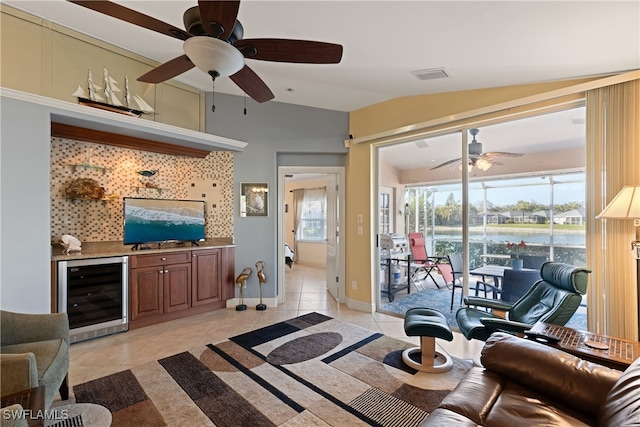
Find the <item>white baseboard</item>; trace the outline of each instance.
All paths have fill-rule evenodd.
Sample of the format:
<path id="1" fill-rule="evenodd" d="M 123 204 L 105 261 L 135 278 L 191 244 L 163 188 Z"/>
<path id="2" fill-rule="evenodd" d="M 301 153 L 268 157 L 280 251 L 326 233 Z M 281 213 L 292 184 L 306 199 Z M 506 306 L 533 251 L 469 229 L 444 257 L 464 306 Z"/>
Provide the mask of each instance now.
<path id="1" fill-rule="evenodd" d="M 326 269 L 326 263 L 315 263 L 311 261 L 296 261 L 294 264 L 294 268 L 297 264 L 298 265 L 302 267 L 306 266 L 316 268 Z"/>
<path id="2" fill-rule="evenodd" d="M 375 304 L 349 299 L 347 298 L 345 303 L 347 308 L 367 313 L 373 313 L 377 310 Z"/>
<path id="3" fill-rule="evenodd" d="M 360 301 L 347 299 L 345 303 L 347 308 L 367 313 L 374 313 L 376 309 L 375 304 L 368 303 Z M 260 298 L 244 298 L 243 302 L 248 308 L 253 308 L 260 303 Z M 263 304 L 267 305 L 268 308 L 277 308 L 278 306 L 277 298 L 263 298 Z M 241 303 L 238 297 L 227 300 L 226 304 L 226 308 L 234 308 Z"/>

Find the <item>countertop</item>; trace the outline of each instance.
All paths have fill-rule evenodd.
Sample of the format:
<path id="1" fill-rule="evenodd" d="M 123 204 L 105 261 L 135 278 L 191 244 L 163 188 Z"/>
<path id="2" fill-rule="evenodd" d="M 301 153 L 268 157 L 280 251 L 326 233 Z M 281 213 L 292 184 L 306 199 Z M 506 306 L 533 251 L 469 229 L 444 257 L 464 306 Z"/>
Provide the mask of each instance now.
<path id="1" fill-rule="evenodd" d="M 52 261 L 76 260 L 85 259 L 129 255 L 138 255 L 176 251 L 209 249 L 213 248 L 230 247 L 235 247 L 232 237 L 228 238 L 212 238 L 198 243 L 199 246 L 195 246 L 190 243 L 174 243 L 152 244 L 140 245 L 149 249 L 132 250 L 132 245 L 124 245 L 122 241 L 94 242 L 83 242 L 81 252 L 71 252 L 68 256 L 62 244 L 56 243 L 51 245 Z"/>

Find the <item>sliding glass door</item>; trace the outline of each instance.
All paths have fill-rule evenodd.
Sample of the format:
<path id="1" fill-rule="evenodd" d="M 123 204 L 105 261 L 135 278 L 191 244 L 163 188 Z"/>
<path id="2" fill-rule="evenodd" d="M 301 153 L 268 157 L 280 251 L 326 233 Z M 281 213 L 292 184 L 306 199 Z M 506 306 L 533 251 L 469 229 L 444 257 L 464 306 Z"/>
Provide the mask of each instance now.
<path id="1" fill-rule="evenodd" d="M 427 138 L 377 148 L 379 185 L 394 189 L 405 209 L 396 210 L 396 233 L 406 235 L 415 231 L 424 235 L 427 254 L 436 256 L 461 253 L 466 261 L 466 271 L 487 264 L 507 264 L 509 255 L 507 243 L 525 242 L 525 254 L 580 266 L 586 263 L 584 218 L 585 198 L 585 145 L 584 106 L 500 123 L 471 124 L 447 133 L 435 133 Z M 387 299 L 379 291 L 379 307 L 383 309 Z M 385 285 L 384 268 L 381 268 L 380 285 Z M 407 290 L 413 292 L 421 290 L 418 285 Z M 467 288 L 468 275 L 464 275 L 465 293 Z M 396 298 L 409 293 L 397 292 Z M 446 280 L 441 275 L 436 280 Z"/>

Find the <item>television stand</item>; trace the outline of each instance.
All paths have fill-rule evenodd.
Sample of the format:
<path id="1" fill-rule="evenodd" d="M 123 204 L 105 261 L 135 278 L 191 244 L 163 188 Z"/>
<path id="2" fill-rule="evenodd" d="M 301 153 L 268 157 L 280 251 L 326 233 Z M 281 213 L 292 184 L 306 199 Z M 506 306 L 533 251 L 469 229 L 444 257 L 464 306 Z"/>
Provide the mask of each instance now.
<path id="1" fill-rule="evenodd" d="M 173 244 L 177 248 L 184 247 L 187 242 L 185 241 L 169 241 L 165 242 L 158 242 L 155 248 L 150 244 L 141 243 L 133 244 L 131 248 L 132 251 L 141 250 L 159 249 L 163 249 L 162 245 L 169 243 Z M 194 240 L 190 240 L 191 246 L 200 246 L 198 242 Z"/>
<path id="2" fill-rule="evenodd" d="M 154 249 L 151 245 L 149 244 L 141 243 L 137 243 L 139 244 L 134 244 L 131 249 L 132 251 L 141 250 L 149 250 Z M 161 243 L 157 243 L 157 247 L 155 249 L 163 249 L 162 248 Z"/>
<path id="3" fill-rule="evenodd" d="M 148 250 L 152 248 L 149 246 L 143 246 L 143 244 L 134 244 L 131 248 L 132 251 L 141 250 Z"/>

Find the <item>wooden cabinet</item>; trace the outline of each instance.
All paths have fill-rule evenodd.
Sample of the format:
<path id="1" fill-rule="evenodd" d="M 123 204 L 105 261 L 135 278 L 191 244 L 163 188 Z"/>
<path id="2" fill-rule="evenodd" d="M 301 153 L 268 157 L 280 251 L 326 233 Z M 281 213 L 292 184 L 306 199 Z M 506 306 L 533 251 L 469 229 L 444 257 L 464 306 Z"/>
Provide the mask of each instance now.
<path id="1" fill-rule="evenodd" d="M 198 250 L 138 255 L 130 256 L 130 328 L 138 327 L 212 310 L 226 307 L 226 300 L 233 297 L 234 289 L 234 248 L 224 247 Z"/>
<path id="2" fill-rule="evenodd" d="M 222 300 L 222 278 L 221 259 L 222 249 L 211 249 L 211 250 L 192 251 L 192 269 L 193 273 L 192 278 L 192 305 L 197 306 Z"/>
<path id="3" fill-rule="evenodd" d="M 163 274 L 164 296 L 164 312 L 167 313 L 187 309 L 191 307 L 191 280 L 192 270 L 191 264 L 178 264 L 176 265 L 166 266 Z"/>
<path id="4" fill-rule="evenodd" d="M 141 319 L 163 314 L 164 308 L 164 291 L 161 271 L 162 267 L 154 266 L 134 269 L 131 270 L 130 281 L 130 301 L 131 321 L 135 321 Z"/>
<path id="5" fill-rule="evenodd" d="M 179 252 L 168 254 L 155 254 L 136 256 L 131 257 L 130 291 L 131 297 L 131 320 L 134 321 L 190 308 L 191 304 L 191 262 L 184 262 L 189 260 L 189 252 Z"/>

